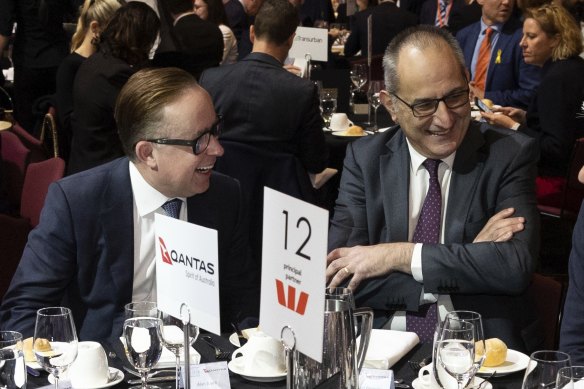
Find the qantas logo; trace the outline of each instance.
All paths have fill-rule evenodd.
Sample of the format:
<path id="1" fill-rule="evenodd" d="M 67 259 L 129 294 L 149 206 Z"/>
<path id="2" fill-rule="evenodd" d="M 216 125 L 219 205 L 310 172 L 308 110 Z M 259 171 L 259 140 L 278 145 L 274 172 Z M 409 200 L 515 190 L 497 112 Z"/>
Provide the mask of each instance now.
<path id="1" fill-rule="evenodd" d="M 298 299 L 298 303 L 296 303 L 296 288 L 288 284 L 287 291 L 287 296 L 288 298 L 286 302 L 286 295 L 284 289 L 284 283 L 280 280 L 276 279 L 277 296 L 279 304 L 303 316 L 305 312 L 309 295 L 305 292 L 301 292 Z"/>
<path id="2" fill-rule="evenodd" d="M 159 237 L 159 241 L 160 245 L 162 260 L 163 262 L 172 265 L 172 262 L 169 254 L 164 241 L 161 237 Z"/>

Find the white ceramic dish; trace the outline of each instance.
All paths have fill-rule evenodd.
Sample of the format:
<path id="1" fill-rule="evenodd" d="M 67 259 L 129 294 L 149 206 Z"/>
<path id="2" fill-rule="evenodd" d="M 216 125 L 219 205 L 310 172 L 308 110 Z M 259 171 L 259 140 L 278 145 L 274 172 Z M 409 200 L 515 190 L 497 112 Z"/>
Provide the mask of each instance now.
<path id="1" fill-rule="evenodd" d="M 124 373 L 118 369 L 113 367 L 109 367 L 109 377 L 108 381 L 105 385 L 96 387 L 84 388 L 87 389 L 96 389 L 107 388 L 116 385 L 121 382 L 124 378 Z M 68 380 L 68 377 L 64 377 L 59 380 L 59 386 L 62 382 L 64 388 L 71 388 L 71 384 Z M 52 375 L 48 375 L 48 381 L 54 385 L 54 378 Z"/>
<path id="2" fill-rule="evenodd" d="M 285 372 L 281 373 L 277 375 L 248 375 L 243 372 L 237 362 L 237 361 L 233 360 L 228 363 L 228 367 L 230 371 L 241 376 L 245 379 L 256 382 L 275 382 L 280 381 L 286 379 L 287 373 Z"/>
<path id="3" fill-rule="evenodd" d="M 335 136 L 342 137 L 361 137 L 369 135 L 365 132 L 361 135 L 354 135 L 348 134 L 344 131 L 340 131 L 342 132 L 335 132 L 331 133 Z"/>
<path id="4" fill-rule="evenodd" d="M 431 387 L 421 384 L 418 378 L 416 378 L 412 383 L 412 385 L 413 389 L 441 389 L 439 386 Z M 473 386 L 470 389 L 478 387 L 485 380 L 479 377 L 475 377 L 475 381 Z M 486 384 L 481 387 L 481 389 L 493 389 L 492 383 L 488 382 Z"/>
<path id="5" fill-rule="evenodd" d="M 506 361 L 501 365 L 493 367 L 482 367 L 477 374 L 487 376 L 495 372 L 496 372 L 495 376 L 503 376 L 526 369 L 529 361 L 529 356 L 518 351 L 508 349 Z"/>

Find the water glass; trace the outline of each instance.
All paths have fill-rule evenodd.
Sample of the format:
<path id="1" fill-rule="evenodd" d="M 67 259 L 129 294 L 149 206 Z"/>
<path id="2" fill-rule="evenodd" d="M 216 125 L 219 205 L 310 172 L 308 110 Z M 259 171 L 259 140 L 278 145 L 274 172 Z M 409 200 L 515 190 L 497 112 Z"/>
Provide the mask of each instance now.
<path id="1" fill-rule="evenodd" d="M 350 79 L 357 91 L 360 91 L 362 87 L 366 84 L 368 78 L 367 71 L 367 66 L 364 64 L 352 64 L 350 71 Z"/>
<path id="2" fill-rule="evenodd" d="M 540 351 L 537 351 L 531 354 L 529 363 L 526 369 L 522 385 L 522 389 L 548 388 L 552 388 L 555 386 L 557 375 L 561 368 L 566 367 L 571 367 L 571 363 L 570 356 L 564 352 L 548 350 L 544 350 Z"/>
<path id="3" fill-rule="evenodd" d="M 456 379 L 458 389 L 462 389 L 466 387 L 474 377 L 476 372 L 474 363 L 475 357 L 475 332 L 473 324 L 465 321 L 451 320 L 447 319 L 443 322 L 441 334 L 438 341 L 436 354 L 437 358 L 436 364 L 438 364 L 451 376 Z M 438 375 L 440 385 L 445 389 L 444 382 L 447 381 Z M 437 373 L 440 374 L 440 369 Z"/>
<path id="4" fill-rule="evenodd" d="M 7 389 L 26 388 L 26 369 L 24 359 L 22 337 L 21 333 L 10 331 L 0 331 L 0 388 Z"/>
<path id="5" fill-rule="evenodd" d="M 135 317 L 126 319 L 124 323 L 123 334 L 126 344 L 126 355 L 131 364 L 141 373 L 141 389 L 152 388 L 156 388 L 147 384 L 147 376 L 149 371 L 158 363 L 163 347 L 161 330 L 162 326 L 162 320 L 155 317 Z"/>
<path id="6" fill-rule="evenodd" d="M 125 305 L 125 319 L 140 317 L 146 317 L 159 318 L 159 312 L 157 308 L 157 304 L 155 302 L 147 301 L 141 301 L 139 302 L 132 302 Z"/>
<path id="7" fill-rule="evenodd" d="M 77 356 L 78 342 L 76 331 L 71 311 L 69 308 L 61 307 L 50 307 L 37 310 L 36 320 L 33 343 L 33 351 L 39 364 L 54 377 L 54 388 L 58 389 L 59 376 L 74 362 Z"/>
<path id="8" fill-rule="evenodd" d="M 574 366 L 570 367 L 564 367 L 559 370 L 557 375 L 556 382 L 556 389 L 568 389 L 579 388 L 584 387 L 584 366 Z"/>
<path id="9" fill-rule="evenodd" d="M 321 106 L 323 119 L 327 128 L 330 127 L 330 122 L 332 115 L 336 112 L 337 106 L 337 99 L 335 95 L 334 95 L 332 91 L 323 90 L 321 96 Z"/>

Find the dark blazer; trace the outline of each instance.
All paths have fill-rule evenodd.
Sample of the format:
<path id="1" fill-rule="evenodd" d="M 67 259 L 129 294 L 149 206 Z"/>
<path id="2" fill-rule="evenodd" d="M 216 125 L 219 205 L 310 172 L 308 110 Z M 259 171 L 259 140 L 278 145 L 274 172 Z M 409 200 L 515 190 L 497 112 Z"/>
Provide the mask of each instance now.
<path id="1" fill-rule="evenodd" d="M 311 81 L 300 78 L 285 70 L 277 59 L 267 54 L 255 52 L 235 64 L 206 70 L 201 77 L 200 83 L 211 95 L 217 112 L 224 116 L 224 130 L 221 139 L 238 142 L 260 144 L 268 150 L 293 154 L 298 157 L 307 171 L 314 173 L 320 172 L 326 167 L 327 155 L 316 87 Z"/>
<path id="2" fill-rule="evenodd" d="M 110 340 L 121 335 L 125 304 L 131 301 L 133 280 L 133 203 L 127 158 L 121 158 L 99 167 L 61 180 L 51 185 L 43 209 L 39 226 L 31 233 L 20 263 L 0 309 L 0 327 L 22 332 L 25 338 L 33 335 L 36 310 L 42 307 L 60 305 L 64 297 L 73 311 L 79 340 Z M 246 281 L 247 260 L 246 225 L 242 217 L 241 194 L 238 182 L 218 173 L 213 173 L 209 191 L 187 199 L 189 221 L 218 231 L 221 315 L 223 331 L 228 330 L 228 325 L 240 310 L 245 314 L 245 299 L 252 287 Z"/>
<path id="3" fill-rule="evenodd" d="M 246 20 L 247 16 L 243 7 L 239 0 L 228 0 L 224 5 L 226 16 L 229 22 L 229 26 L 233 32 L 239 45 L 242 36 L 242 32 L 247 22 Z"/>
<path id="4" fill-rule="evenodd" d="M 417 311 L 422 288 L 429 293 L 450 294 L 455 309 L 466 309 L 480 312 L 483 316 L 486 337 L 500 337 L 513 349 L 525 350 L 533 348 L 535 321 L 529 306 L 520 295 L 526 289 L 531 277 L 538 251 L 539 223 L 534 187 L 536 170 L 537 148 L 532 139 L 514 131 L 494 129 L 472 122 L 457 152 L 453 166 L 446 212 L 444 244 L 424 245 L 422 249 L 422 267 L 424 283 L 420 284 L 410 275 L 396 272 L 387 276 L 371 279 L 362 284 L 356 293 L 357 305 L 371 307 L 387 317 L 395 310 Z M 348 146 L 344 165 L 339 194 L 329 234 L 329 249 L 383 243 L 408 241 L 408 212 L 410 155 L 404 135 L 398 126 L 382 134 L 356 141 Z M 525 229 L 505 243 L 471 243 L 492 215 L 507 207 L 514 207 L 517 214 L 526 218 Z"/>
<path id="5" fill-rule="evenodd" d="M 372 14 L 372 45 L 373 55 L 379 54 L 383 54 L 389 43 L 398 33 L 407 28 L 417 25 L 418 19 L 416 15 L 397 7 L 395 3 L 391 1 L 386 1 L 376 6 L 370 7 L 353 15 L 350 28 L 351 33 L 347 39 L 344 49 L 345 56 L 349 57 L 357 54 L 361 50 L 361 56 L 367 56 L 368 52 L 367 41 L 367 17 Z"/>
<path id="6" fill-rule="evenodd" d="M 584 287 L 583 283 L 584 277 L 584 206 L 581 206 L 579 216 L 573 232 L 572 249 L 569 260 L 569 284 L 563 312 L 560 336 L 560 350 L 568 353 L 571 357 L 572 365 L 580 365 L 584 364 L 584 337 L 582 331 L 584 327 Z"/>
<path id="7" fill-rule="evenodd" d="M 522 26 L 519 20 L 511 18 L 503 27 L 492 53 L 487 73 L 485 88 L 485 98 L 491 99 L 495 104 L 506 106 L 512 106 L 526 109 L 532 98 L 540 81 L 540 68 L 525 63 L 519 43 L 522 37 Z M 481 27 L 479 21 L 459 31 L 456 36 L 463 51 L 466 64 L 473 80 L 471 64 L 474 51 Z"/>

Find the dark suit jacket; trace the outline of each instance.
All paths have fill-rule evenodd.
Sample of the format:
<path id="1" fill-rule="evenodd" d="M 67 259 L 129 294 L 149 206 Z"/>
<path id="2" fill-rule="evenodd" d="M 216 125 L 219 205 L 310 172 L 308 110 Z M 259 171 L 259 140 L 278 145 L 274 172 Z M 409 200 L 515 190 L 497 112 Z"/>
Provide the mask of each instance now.
<path id="1" fill-rule="evenodd" d="M 560 350 L 570 354 L 572 361 L 572 365 L 580 365 L 584 364 L 584 337 L 582 331 L 584 327 L 584 287 L 583 283 L 584 279 L 584 206 L 582 206 L 573 232 L 572 249 L 569 260 L 569 284 L 563 312 L 560 336 Z"/>
<path id="2" fill-rule="evenodd" d="M 224 5 L 225 11 L 229 24 L 229 26 L 233 32 L 239 45 L 244 27 L 247 23 L 246 20 L 247 16 L 243 7 L 239 0 L 228 0 Z"/>
<path id="3" fill-rule="evenodd" d="M 539 221 L 534 190 L 537 155 L 537 148 L 533 140 L 519 133 L 508 130 L 496 130 L 473 122 L 456 154 L 449 190 L 449 201 L 446 212 L 444 244 L 422 246 L 422 260 L 423 284 L 418 283 L 411 275 L 396 272 L 387 276 L 371 279 L 360 286 L 356 293 L 357 304 L 385 312 L 399 310 L 417 311 L 422 288 L 429 293 L 450 294 L 455 309 L 466 309 L 480 312 L 483 316 L 486 337 L 500 337 L 512 348 L 522 350 L 531 348 L 527 342 L 531 340 L 533 316 L 523 298 L 519 297 L 529 283 L 538 251 Z M 398 126 L 382 134 L 357 141 L 348 146 L 336 207 L 329 234 L 329 249 L 392 242 L 408 242 L 408 212 L 410 155 L 404 135 Z M 526 218 L 525 229 L 506 243 L 471 243 L 492 215 L 508 207 L 514 207 L 517 214 Z"/>
<path id="4" fill-rule="evenodd" d="M 487 73 L 485 88 L 485 98 L 491 99 L 495 104 L 506 106 L 512 106 L 526 109 L 536 91 L 540 78 L 540 68 L 525 63 L 519 43 L 522 37 L 522 31 L 521 22 L 512 17 L 503 27 L 492 53 Z M 474 76 L 471 67 L 472 58 L 480 30 L 480 21 L 459 31 L 456 36 L 464 53 L 465 61 L 471 75 L 471 80 Z M 499 59 L 499 51 L 501 54 Z"/>
<path id="5" fill-rule="evenodd" d="M 389 43 L 398 33 L 407 28 L 417 25 L 418 20 L 416 15 L 398 8 L 394 2 L 386 1 L 376 6 L 370 7 L 354 14 L 350 28 L 351 32 L 345 44 L 344 51 L 346 57 L 355 56 L 361 49 L 361 55 L 366 57 L 368 53 L 367 40 L 367 19 L 369 15 L 373 15 L 372 20 L 373 25 L 372 30 L 372 45 L 373 55 L 384 53 Z"/>
<path id="6" fill-rule="evenodd" d="M 88 171 L 61 180 L 51 185 L 46 200 L 39 226 L 31 233 L 21 261 L 0 309 L 0 327 L 22 332 L 25 338 L 33 335 L 36 310 L 42 307 L 60 305 L 64 297 L 73 312 L 80 340 L 110 340 L 121 335 L 125 304 L 131 301 L 133 280 L 133 203 L 127 158 L 122 158 Z M 247 284 L 246 225 L 242 217 L 241 194 L 237 181 L 217 173 L 213 173 L 209 191 L 187 199 L 189 221 L 218 231 L 220 283 L 221 318 L 224 332 L 239 310 L 243 310 L 246 296 L 253 287 Z"/>
<path id="7" fill-rule="evenodd" d="M 316 87 L 312 82 L 298 77 L 285 70 L 277 59 L 267 54 L 254 52 L 236 64 L 209 69 L 201 76 L 200 83 L 211 95 L 217 112 L 224 116 L 224 130 L 221 139 L 259 145 L 268 150 L 294 154 L 299 158 L 306 170 L 313 173 L 321 172 L 326 166 L 327 155 Z"/>

